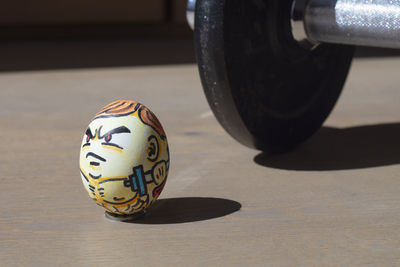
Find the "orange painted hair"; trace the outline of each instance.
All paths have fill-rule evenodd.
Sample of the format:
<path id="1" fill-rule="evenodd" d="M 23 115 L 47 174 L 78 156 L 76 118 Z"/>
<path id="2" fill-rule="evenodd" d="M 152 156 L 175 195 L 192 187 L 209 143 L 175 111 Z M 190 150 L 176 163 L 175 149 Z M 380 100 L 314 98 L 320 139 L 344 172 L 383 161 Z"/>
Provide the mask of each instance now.
<path id="1" fill-rule="evenodd" d="M 141 104 L 137 102 L 129 100 L 118 100 L 109 104 L 104 107 L 97 113 L 93 119 L 94 120 L 99 118 L 127 116 L 136 112 L 138 112 L 138 116 L 143 123 L 151 127 L 164 139 L 166 136 L 164 131 L 160 123 L 155 115 L 148 108 Z"/>

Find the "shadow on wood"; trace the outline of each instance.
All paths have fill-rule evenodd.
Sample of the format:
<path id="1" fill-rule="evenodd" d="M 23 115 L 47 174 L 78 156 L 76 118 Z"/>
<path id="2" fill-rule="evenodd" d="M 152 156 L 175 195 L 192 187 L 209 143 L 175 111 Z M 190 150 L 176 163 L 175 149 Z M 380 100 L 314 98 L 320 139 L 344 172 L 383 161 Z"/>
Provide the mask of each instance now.
<path id="1" fill-rule="evenodd" d="M 400 164 L 400 123 L 395 123 L 391 124 L 384 124 L 353 127 L 340 129 L 340 128 L 323 127 L 320 131 L 307 142 L 294 150 L 285 154 L 271 155 L 264 153 L 259 154 L 253 159 L 257 164 L 278 169 L 314 171 L 355 169 L 384 166 L 396 164 Z"/>
<path id="2" fill-rule="evenodd" d="M 188 198 L 180 198 L 162 199 L 157 201 L 143 218 L 133 221 L 127 223 L 146 224 L 175 224 L 192 222 L 208 220 L 225 216 L 233 213 L 241 209 L 241 204 L 232 200 L 216 198 L 209 198 L 192 197 Z"/>
<path id="3" fill-rule="evenodd" d="M 60 40 L 38 41 L 21 42 L 15 41 L 3 41 L 0 45 L 0 72 L 19 71 L 69 69 L 140 66 L 159 65 L 184 64 L 193 64 L 195 61 L 194 50 L 191 38 L 185 39 L 133 40 L 72 40 L 66 41 Z"/>

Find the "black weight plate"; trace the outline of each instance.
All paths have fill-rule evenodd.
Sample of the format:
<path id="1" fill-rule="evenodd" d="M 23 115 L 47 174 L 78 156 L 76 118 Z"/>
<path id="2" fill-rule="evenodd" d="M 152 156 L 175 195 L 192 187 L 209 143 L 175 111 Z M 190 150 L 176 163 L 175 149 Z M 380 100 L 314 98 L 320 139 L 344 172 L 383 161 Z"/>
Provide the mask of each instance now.
<path id="1" fill-rule="evenodd" d="M 282 152 L 290 149 L 304 141 L 320 128 L 322 124 L 333 108 L 344 84 L 351 62 L 354 49 L 349 46 L 321 44 L 313 50 L 302 48 L 293 38 L 291 33 L 290 18 L 291 0 L 197 0 L 195 23 L 195 45 L 198 64 L 203 87 L 209 103 L 218 120 L 228 133 L 242 144 L 269 152 Z"/>

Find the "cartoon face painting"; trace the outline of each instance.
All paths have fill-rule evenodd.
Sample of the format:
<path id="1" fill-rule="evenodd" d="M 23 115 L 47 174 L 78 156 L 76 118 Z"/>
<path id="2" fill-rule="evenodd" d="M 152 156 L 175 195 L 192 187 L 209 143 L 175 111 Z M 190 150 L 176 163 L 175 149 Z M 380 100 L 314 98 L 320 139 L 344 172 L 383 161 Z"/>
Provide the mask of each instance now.
<path id="1" fill-rule="evenodd" d="M 156 117 L 148 108 L 137 102 L 126 100 L 120 100 L 109 104 L 97 113 L 89 125 L 82 140 L 80 156 L 80 170 L 83 183 L 90 197 L 112 214 L 129 215 L 143 211 L 156 200 L 165 186 L 170 164 L 168 143 L 164 130 Z"/>

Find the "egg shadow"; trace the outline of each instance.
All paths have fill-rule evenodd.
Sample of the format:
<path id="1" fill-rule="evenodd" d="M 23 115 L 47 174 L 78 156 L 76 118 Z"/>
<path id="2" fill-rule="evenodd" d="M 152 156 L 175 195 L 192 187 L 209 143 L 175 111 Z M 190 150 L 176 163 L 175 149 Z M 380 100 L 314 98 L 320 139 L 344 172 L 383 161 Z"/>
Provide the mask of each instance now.
<path id="1" fill-rule="evenodd" d="M 313 171 L 342 170 L 347 170 L 386 166 L 400 163 L 400 123 L 387 123 L 389 124 L 366 125 L 354 127 L 343 128 L 323 127 L 308 141 L 292 151 L 282 154 L 273 155 L 266 153 L 258 154 L 254 159 L 255 163 L 263 166 L 288 170 Z"/>
<path id="2" fill-rule="evenodd" d="M 218 218 L 231 214 L 240 210 L 242 206 L 241 204 L 235 201 L 227 199 L 215 198 L 188 197 L 186 198 L 174 198 L 157 200 L 148 211 L 144 217 L 133 221 L 129 221 L 126 223 L 143 224 L 177 224 L 202 221 Z"/>

